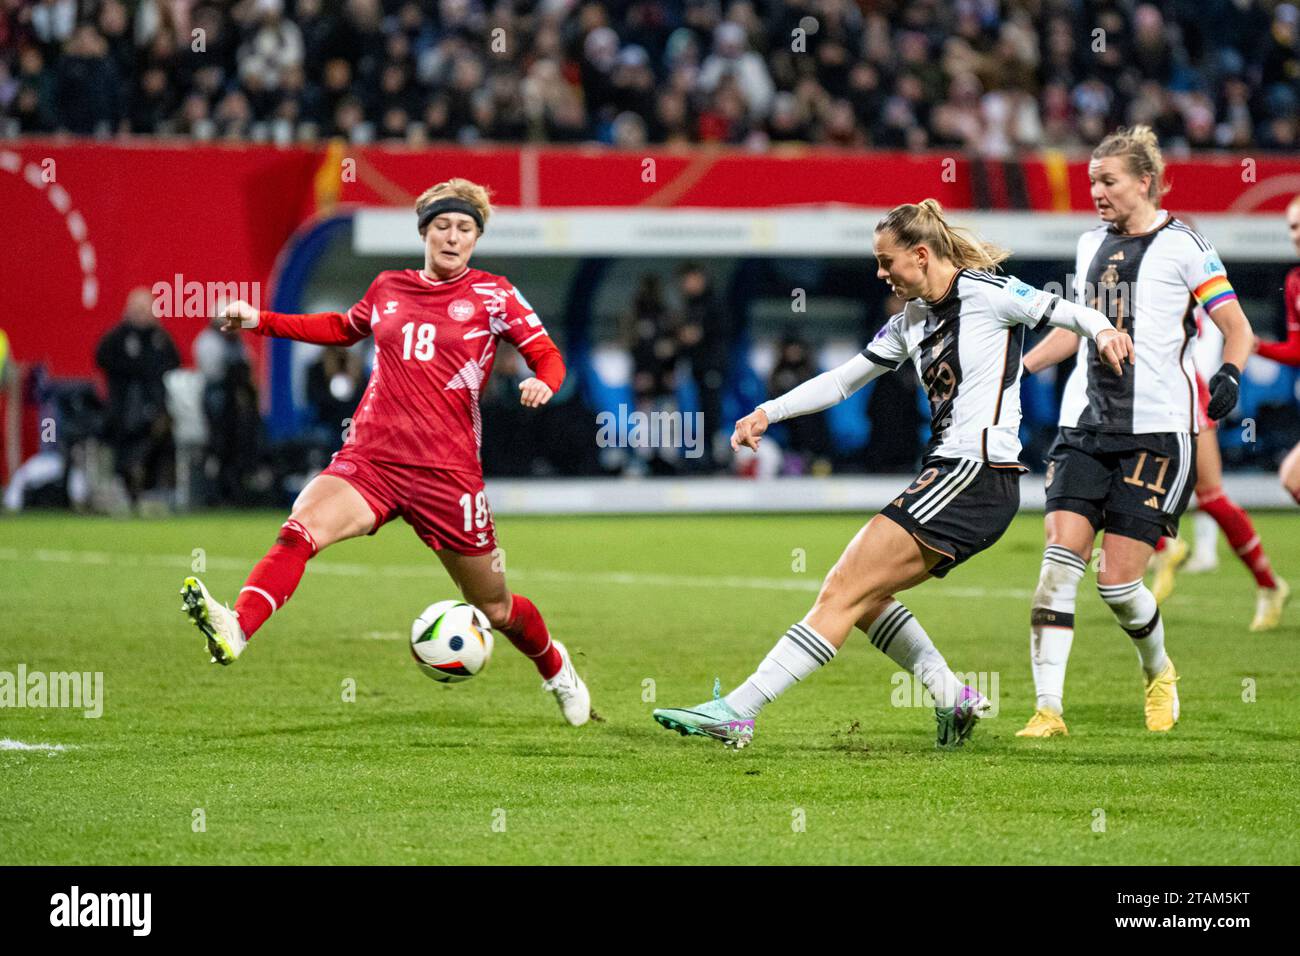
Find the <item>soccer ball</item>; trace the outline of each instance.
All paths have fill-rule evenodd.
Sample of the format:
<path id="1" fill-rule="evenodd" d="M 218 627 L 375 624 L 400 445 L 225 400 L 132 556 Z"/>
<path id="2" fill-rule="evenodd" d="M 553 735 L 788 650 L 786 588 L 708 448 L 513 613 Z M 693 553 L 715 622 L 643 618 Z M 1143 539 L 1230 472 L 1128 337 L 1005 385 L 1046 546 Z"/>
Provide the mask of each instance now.
<path id="1" fill-rule="evenodd" d="M 487 616 L 479 609 L 463 601 L 447 600 L 430 605 L 415 621 L 411 633 L 411 653 L 421 671 L 434 680 L 445 683 L 465 681 L 478 674 L 488 665 L 493 648 L 493 635 Z"/>

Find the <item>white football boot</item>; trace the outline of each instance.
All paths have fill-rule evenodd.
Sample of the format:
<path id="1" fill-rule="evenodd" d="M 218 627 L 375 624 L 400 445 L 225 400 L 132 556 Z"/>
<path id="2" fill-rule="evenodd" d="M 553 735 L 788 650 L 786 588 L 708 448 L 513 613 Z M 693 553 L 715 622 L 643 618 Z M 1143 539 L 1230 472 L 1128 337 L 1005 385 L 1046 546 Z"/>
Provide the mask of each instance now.
<path id="1" fill-rule="evenodd" d="M 554 693 L 566 721 L 573 726 L 580 726 L 589 721 L 591 714 L 590 695 L 586 686 L 574 668 L 568 651 L 560 641 L 552 641 L 562 659 L 561 669 L 551 678 L 543 681 L 541 690 Z"/>
<path id="2" fill-rule="evenodd" d="M 213 663 L 228 665 L 237 659 L 248 643 L 244 635 L 236 613 L 214 600 L 200 580 L 195 577 L 187 577 L 180 592 L 183 599 L 182 609 L 205 637 Z"/>

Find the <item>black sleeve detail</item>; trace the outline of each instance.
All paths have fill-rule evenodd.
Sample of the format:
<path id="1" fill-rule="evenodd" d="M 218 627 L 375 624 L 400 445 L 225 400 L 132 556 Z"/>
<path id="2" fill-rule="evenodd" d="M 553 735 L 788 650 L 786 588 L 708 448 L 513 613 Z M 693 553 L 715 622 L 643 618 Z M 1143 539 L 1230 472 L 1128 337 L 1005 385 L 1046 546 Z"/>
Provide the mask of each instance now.
<path id="1" fill-rule="evenodd" d="M 871 361 L 892 371 L 897 369 L 901 363 L 890 360 L 878 355 L 868 348 L 863 350 L 862 354 Z"/>
<path id="2" fill-rule="evenodd" d="M 1039 331 L 1045 327 L 1049 322 L 1054 312 L 1056 305 L 1060 300 L 1060 296 L 1053 296 L 1042 317 L 1033 328 L 1034 331 Z"/>

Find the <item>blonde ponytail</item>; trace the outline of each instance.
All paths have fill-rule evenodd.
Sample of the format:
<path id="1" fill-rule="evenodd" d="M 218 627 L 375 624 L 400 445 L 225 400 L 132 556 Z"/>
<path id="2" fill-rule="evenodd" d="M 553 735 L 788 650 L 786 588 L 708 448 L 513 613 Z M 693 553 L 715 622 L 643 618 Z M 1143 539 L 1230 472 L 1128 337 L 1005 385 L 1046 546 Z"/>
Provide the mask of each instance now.
<path id="1" fill-rule="evenodd" d="M 940 202 L 928 197 L 917 204 L 905 204 L 894 207 L 876 226 L 875 232 L 889 232 L 905 249 L 924 245 L 936 256 L 951 262 L 959 268 L 971 268 L 993 271 L 1010 256 L 1010 252 L 980 239 L 968 230 L 950 225 L 946 220 Z"/>
<path id="2" fill-rule="evenodd" d="M 1156 134 L 1149 126 L 1140 124 L 1132 127 L 1118 129 L 1105 137 L 1092 153 L 1093 160 L 1114 156 L 1124 157 L 1129 173 L 1139 179 L 1144 176 L 1151 176 L 1151 181 L 1147 193 L 1149 200 L 1159 209 L 1162 196 L 1172 187 L 1165 181 L 1165 165 Z"/>

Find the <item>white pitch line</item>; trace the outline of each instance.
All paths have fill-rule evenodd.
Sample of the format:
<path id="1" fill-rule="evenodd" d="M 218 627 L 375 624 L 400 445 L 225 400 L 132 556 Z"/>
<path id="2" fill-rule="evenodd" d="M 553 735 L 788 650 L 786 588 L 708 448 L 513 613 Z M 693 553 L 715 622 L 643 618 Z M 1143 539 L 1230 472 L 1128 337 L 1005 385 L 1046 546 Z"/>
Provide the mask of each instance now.
<path id="1" fill-rule="evenodd" d="M 817 593 L 822 585 L 816 577 L 791 578 L 752 577 L 737 575 L 679 575 L 618 571 L 565 571 L 550 569 L 520 569 L 509 567 L 506 571 L 511 578 L 579 586 L 600 585 L 717 590 L 751 590 Z M 42 549 L 24 552 L 14 548 L 0 548 L 0 561 L 76 564 L 104 567 L 162 567 L 192 571 L 192 557 L 184 555 L 143 554 L 124 552 Z M 310 564 L 310 573 L 363 579 L 374 576 L 419 579 L 442 578 L 442 566 L 435 563 L 415 565 L 374 565 L 322 560 L 318 558 Z M 946 599 L 997 599 L 1028 601 L 1034 592 L 1029 588 L 996 588 L 962 587 L 945 584 L 939 589 L 931 589 L 928 593 L 941 594 Z M 206 570 L 246 572 L 252 569 L 255 559 L 206 556 Z M 1182 594 L 1177 601 L 1182 606 L 1219 606 L 1220 599 Z"/>
<path id="2" fill-rule="evenodd" d="M 619 571 L 577 572 L 548 569 L 525 569 L 507 568 L 510 577 L 542 582 L 582 585 L 613 585 L 639 587 L 758 590 L 817 593 L 822 583 L 816 578 L 777 578 L 734 575 L 677 575 Z M 0 548 L 0 561 L 21 561 L 123 567 L 147 566 L 192 569 L 192 560 L 189 556 L 41 549 L 25 553 L 12 548 Z M 368 565 L 316 559 L 310 566 L 310 573 L 359 578 L 374 576 L 405 578 L 440 578 L 441 565 Z M 999 598 L 1026 600 L 1033 594 L 1030 589 L 1008 588 L 966 588 L 946 586 L 942 593 L 949 598 Z M 252 569 L 253 560 L 209 556 L 205 558 L 206 570 L 245 571 Z"/>
<path id="3" fill-rule="evenodd" d="M 32 744 L 8 738 L 0 739 L 0 751 L 30 751 L 63 752 L 73 747 L 67 745 L 42 743 Z"/>

